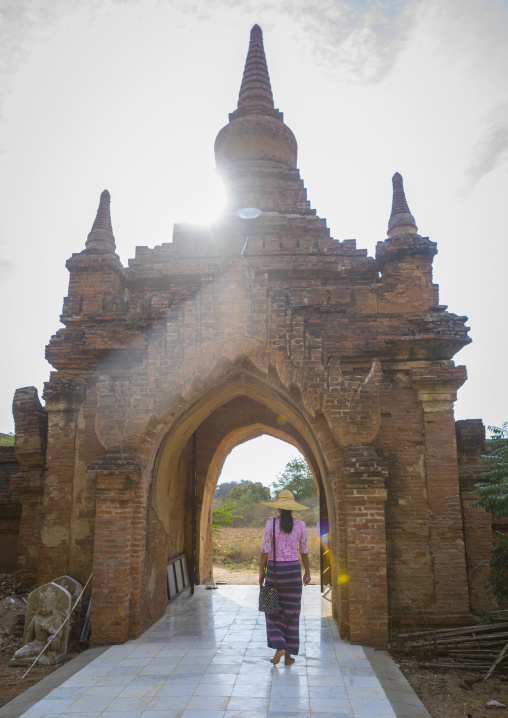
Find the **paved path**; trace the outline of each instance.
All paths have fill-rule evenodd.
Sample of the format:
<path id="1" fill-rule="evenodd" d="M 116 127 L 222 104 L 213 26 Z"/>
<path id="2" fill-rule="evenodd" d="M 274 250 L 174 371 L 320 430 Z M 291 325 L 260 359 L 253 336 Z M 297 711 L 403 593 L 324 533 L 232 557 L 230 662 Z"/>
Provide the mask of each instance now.
<path id="1" fill-rule="evenodd" d="M 294 665 L 286 668 L 282 663 L 275 667 L 269 662 L 274 652 L 266 646 L 264 615 L 257 611 L 257 587 L 230 585 L 211 591 L 198 586 L 194 598 L 184 594 L 170 605 L 165 616 L 138 639 L 91 654 L 93 659 L 69 678 L 68 665 L 63 667 L 63 682 L 41 698 L 40 689 L 32 708 L 27 699 L 36 686 L 0 710 L 0 718 L 64 716 L 71 718 L 273 718 L 426 718 L 431 718 L 387 653 L 350 645 L 339 638 L 329 602 L 321 597 L 318 586 L 304 587 L 301 623 L 301 651 Z M 58 683 L 58 671 L 50 679 Z"/>

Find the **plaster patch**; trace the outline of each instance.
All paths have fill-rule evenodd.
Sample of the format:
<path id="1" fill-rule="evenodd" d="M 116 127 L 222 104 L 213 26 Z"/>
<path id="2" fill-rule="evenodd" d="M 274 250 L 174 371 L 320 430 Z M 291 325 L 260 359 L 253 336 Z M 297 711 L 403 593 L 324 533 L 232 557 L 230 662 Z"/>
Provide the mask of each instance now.
<path id="1" fill-rule="evenodd" d="M 73 535 L 73 539 L 76 541 L 88 537 L 90 533 L 90 528 L 89 521 L 85 519 L 74 519 L 72 523 Z"/>
<path id="2" fill-rule="evenodd" d="M 43 544 L 49 548 L 57 547 L 61 542 L 67 542 L 68 538 L 68 530 L 64 527 L 60 526 L 44 527 L 41 532 L 41 537 Z"/>
<path id="3" fill-rule="evenodd" d="M 155 564 L 152 564 L 150 575 L 148 581 L 147 588 L 150 598 L 152 598 L 155 590 L 156 582 L 156 569 Z"/>
<path id="4" fill-rule="evenodd" d="M 418 461 L 413 465 L 409 467 L 409 471 L 413 473 L 413 472 L 419 475 L 423 478 L 425 478 L 425 454 L 424 450 L 422 450 L 419 457 Z"/>
<path id="5" fill-rule="evenodd" d="M 410 378 L 407 373 L 408 372 L 403 371 L 399 371 L 394 374 L 394 378 L 395 382 L 402 384 L 409 384 L 410 382 Z"/>

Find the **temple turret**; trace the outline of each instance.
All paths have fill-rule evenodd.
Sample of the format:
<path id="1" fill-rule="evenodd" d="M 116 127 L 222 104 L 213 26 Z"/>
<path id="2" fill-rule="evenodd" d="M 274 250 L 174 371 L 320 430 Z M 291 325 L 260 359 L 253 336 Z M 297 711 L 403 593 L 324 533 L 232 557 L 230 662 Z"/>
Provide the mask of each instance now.
<path id="1" fill-rule="evenodd" d="M 79 321 L 85 316 L 92 316 L 125 313 L 126 304 L 123 299 L 125 284 L 125 276 L 123 267 L 119 257 L 116 253 L 116 244 L 112 228 L 110 208 L 111 197 L 108 189 L 101 192 L 99 205 L 93 224 L 86 241 L 86 248 L 82 251 L 74 254 L 67 260 L 66 265 L 70 273 L 68 296 L 65 298 L 61 320 L 66 326 L 75 321 Z M 52 340 L 47 348 L 47 359 L 57 368 L 61 359 L 60 353 L 65 356 L 66 347 L 64 342 Z"/>
<path id="2" fill-rule="evenodd" d="M 381 274 L 383 289 L 378 305 L 379 311 L 390 311 L 405 312 L 408 305 L 424 312 L 439 305 L 438 286 L 432 283 L 432 261 L 437 252 L 436 243 L 419 235 L 415 220 L 411 213 L 405 196 L 402 176 L 397 171 L 392 178 L 393 192 L 392 207 L 386 239 L 377 243 L 376 252 L 376 261 Z"/>
<path id="3" fill-rule="evenodd" d="M 415 220 L 409 209 L 406 199 L 403 184 L 403 179 L 400 173 L 396 172 L 393 176 L 392 180 L 393 188 L 393 193 L 392 208 L 388 226 L 388 237 L 404 232 L 417 234 L 417 228 Z"/>

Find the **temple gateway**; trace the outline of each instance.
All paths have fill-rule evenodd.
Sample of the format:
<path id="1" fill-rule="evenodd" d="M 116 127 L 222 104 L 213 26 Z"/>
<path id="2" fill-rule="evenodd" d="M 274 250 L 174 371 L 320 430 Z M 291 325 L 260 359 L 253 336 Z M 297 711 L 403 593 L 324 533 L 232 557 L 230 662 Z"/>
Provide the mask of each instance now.
<path id="1" fill-rule="evenodd" d="M 297 142 L 273 101 L 260 27 L 253 27 L 237 106 L 215 140 L 216 163 L 230 196 L 222 216 L 208 227 L 175 224 L 172 242 L 152 248 L 141 246 L 125 268 L 116 254 L 108 190 L 102 193 L 97 215 L 83 248 L 66 261 L 70 277 L 59 329 L 49 342 L 46 356 L 54 370 L 45 386 L 43 407 L 33 386 L 17 390 L 14 399 L 15 447 L 2 450 L 0 464 L 3 489 L 0 518 L 5 539 L 1 570 L 16 570 L 24 581 L 39 585 L 66 574 L 84 584 L 93 571 L 91 630 L 93 644 L 118 643 L 139 635 L 164 613 L 168 598 L 168 562 L 185 553 L 191 585 L 212 580 L 211 503 L 224 460 L 234 446 L 265 433 L 290 443 L 305 456 L 321 495 L 322 583 L 332 601 L 341 636 L 355 643 L 386 646 L 389 623 L 398 625 L 422 615 L 428 624 L 467 622 L 488 603 L 483 588 L 492 542 L 491 515 L 471 505 L 471 490 L 480 472 L 484 429 L 480 420 L 454 422 L 456 392 L 466 379 L 466 367 L 454 365 L 453 355 L 470 342 L 464 317 L 450 313 L 439 301 L 431 270 L 437 244 L 420 235 L 406 200 L 401 175 L 393 176 L 393 204 L 387 234 L 371 257 L 352 240 L 337 241 L 309 203 L 297 166 Z"/>

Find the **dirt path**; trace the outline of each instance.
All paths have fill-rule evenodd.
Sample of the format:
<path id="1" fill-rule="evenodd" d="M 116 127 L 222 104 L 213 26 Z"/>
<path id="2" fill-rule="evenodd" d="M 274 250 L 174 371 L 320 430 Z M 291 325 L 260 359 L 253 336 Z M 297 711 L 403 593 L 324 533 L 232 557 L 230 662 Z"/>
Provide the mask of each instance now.
<path id="1" fill-rule="evenodd" d="M 228 584 L 235 584 L 254 585 L 258 584 L 258 580 L 259 570 L 249 570 L 245 569 L 239 570 L 230 570 L 225 564 L 214 563 L 213 568 L 213 573 L 215 582 L 224 581 Z M 319 572 L 311 571 L 311 578 L 313 583 L 319 584 L 320 580 Z"/>

